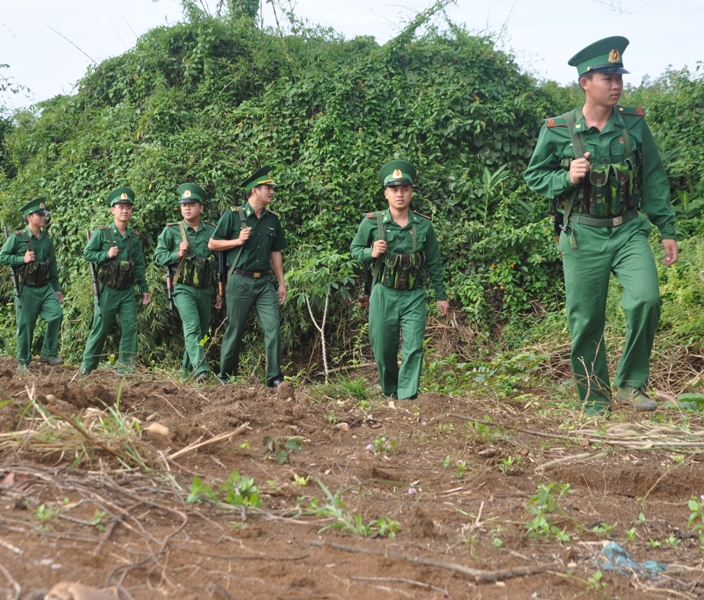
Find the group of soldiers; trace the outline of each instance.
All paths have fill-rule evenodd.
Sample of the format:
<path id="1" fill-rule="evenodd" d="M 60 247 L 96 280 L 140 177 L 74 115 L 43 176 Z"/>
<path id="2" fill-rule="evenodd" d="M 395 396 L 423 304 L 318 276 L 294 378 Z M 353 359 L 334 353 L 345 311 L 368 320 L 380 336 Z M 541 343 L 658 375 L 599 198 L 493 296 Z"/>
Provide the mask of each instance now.
<path id="1" fill-rule="evenodd" d="M 623 54 L 629 42 L 625 37 L 610 37 L 587 46 L 570 60 L 586 98 L 583 106 L 545 121 L 525 176 L 531 189 L 552 200 L 565 276 L 567 317 L 572 341 L 572 366 L 579 397 L 587 414 L 608 413 L 613 399 L 643 411 L 656 410 L 655 402 L 646 394 L 650 355 L 660 312 L 658 276 L 648 237 L 653 222 L 660 230 L 666 265 L 675 263 L 678 252 L 667 176 L 642 110 L 618 105 L 623 88 Z M 173 274 L 173 300 L 183 323 L 185 345 L 183 373 L 198 382 L 206 380 L 209 370 L 202 341 L 208 330 L 213 302 L 219 308 L 225 294 L 227 319 L 217 377 L 221 383 L 237 375 L 240 344 L 248 315 L 254 307 L 265 336 L 267 386 L 276 387 L 282 383 L 279 308 L 287 299 L 282 252 L 288 246 L 278 216 L 269 210 L 276 188 L 268 167 L 261 168 L 243 182 L 248 202 L 224 212 L 216 227 L 200 219 L 207 196 L 200 186 L 188 182 L 177 188 L 183 221 L 168 224 L 159 237 L 153 261 Z M 427 283 L 434 289 L 440 314 L 447 315 L 449 309 L 438 240 L 430 219 L 410 209 L 418 170 L 411 163 L 397 159 L 382 166 L 378 175 L 389 207 L 365 215 L 351 244 L 351 253 L 371 271 L 371 294 L 369 300 L 369 334 L 384 398 L 413 400 L 418 395 L 426 320 Z M 106 198 L 115 222 L 92 232 L 83 256 L 94 268 L 95 312 L 79 373 L 86 376 L 98 366 L 105 340 L 118 314 L 122 332 L 117 372 L 132 371 L 137 353 L 137 309 L 134 285 L 138 286 L 145 304 L 151 302 L 140 236 L 128 227 L 134 201 L 133 190 L 122 186 Z M 33 329 L 39 315 L 48 323 L 39 361 L 59 365 L 58 337 L 62 316 L 60 290 L 52 241 L 43 231 L 47 214 L 44 198 L 36 198 L 22 208 L 28 226 L 10 237 L 0 252 L 0 262 L 16 269 L 22 293 L 17 295 L 17 356 L 20 370 L 28 370 Z M 624 288 L 622 304 L 627 323 L 627 339 L 616 374 L 614 395 L 609 379 L 603 336 L 609 279 L 612 272 Z M 215 273 L 227 272 L 217 292 Z M 223 260 L 219 270 L 215 253 Z M 400 366 L 397 359 L 402 338 Z"/>

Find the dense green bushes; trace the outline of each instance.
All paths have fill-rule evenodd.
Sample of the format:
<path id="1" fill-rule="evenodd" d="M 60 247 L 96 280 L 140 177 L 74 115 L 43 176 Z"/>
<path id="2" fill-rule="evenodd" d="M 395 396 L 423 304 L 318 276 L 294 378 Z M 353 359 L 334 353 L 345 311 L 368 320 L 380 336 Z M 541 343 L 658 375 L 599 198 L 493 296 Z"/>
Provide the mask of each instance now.
<path id="1" fill-rule="evenodd" d="M 357 357 L 363 316 L 351 297 L 338 292 L 350 286 L 347 269 L 329 269 L 311 285 L 310 265 L 348 265 L 345 255 L 363 212 L 385 206 L 375 175 L 381 164 L 396 156 L 416 163 L 420 176 L 412 207 L 431 217 L 440 236 L 451 300 L 477 326 L 490 332 L 495 325 L 509 323 L 517 340 L 529 322 L 523 317 L 557 308 L 561 297 L 560 266 L 544 201 L 529 193 L 521 180 L 543 117 L 562 112 L 572 92 L 551 84 L 541 86 L 521 72 L 509 56 L 495 49 L 490 38 L 471 35 L 461 27 L 433 28 L 422 14 L 402 33 L 382 47 L 369 37 L 345 40 L 328 31 L 302 29 L 282 41 L 275 32 L 258 30 L 247 15 L 247 2 L 230 2 L 232 13 L 221 17 L 205 16 L 191 2 L 187 20 L 174 26 L 155 29 L 141 38 L 133 50 L 99 64 L 86 75 L 74 96 L 59 96 L 17 116 L 13 130 L 6 135 L 3 155 L 10 165 L 0 177 L 0 220 L 16 226 L 22 221 L 14 208 L 36 194 L 46 195 L 53 208 L 51 226 L 67 294 L 63 355 L 76 359 L 81 352 L 91 314 L 87 268 L 81 259 L 85 230 L 110 220 L 104 199 L 111 188 L 129 183 L 138 195 L 133 221 L 141 234 L 148 258 L 165 223 L 178 218 L 175 190 L 182 181 L 198 181 L 212 197 L 205 214 L 213 221 L 229 206 L 243 202 L 238 183 L 261 164 L 271 164 L 279 186 L 273 208 L 282 219 L 291 246 L 286 257 L 292 303 L 283 311 L 288 349 L 307 355 L 319 339 L 301 302 L 307 294 L 315 311 L 321 310 L 325 290 L 332 292 L 328 332 L 333 342 L 331 357 L 338 362 Z M 179 335 L 179 325 L 168 320 L 160 272 L 151 268 L 147 276 L 158 296 L 140 315 L 142 361 L 146 363 L 175 358 L 179 347 L 163 342 Z M 692 168 L 702 148 L 680 149 L 678 136 L 669 136 L 679 151 L 671 157 L 673 183 L 685 185 L 691 207 L 702 194 L 701 167 Z M 661 92 L 670 104 L 703 97 L 701 80 L 673 74 Z M 684 117 L 672 124 L 672 109 L 652 111 L 655 126 L 696 137 L 695 102 Z M 8 351 L 13 346 L 11 325 L 1 330 Z M 6 277 L 0 291 L 7 302 L 11 296 Z M 11 307 L 2 307 L 3 316 L 10 317 Z M 647 90 L 632 91 L 648 98 Z M 257 343 L 254 329 L 248 340 Z"/>

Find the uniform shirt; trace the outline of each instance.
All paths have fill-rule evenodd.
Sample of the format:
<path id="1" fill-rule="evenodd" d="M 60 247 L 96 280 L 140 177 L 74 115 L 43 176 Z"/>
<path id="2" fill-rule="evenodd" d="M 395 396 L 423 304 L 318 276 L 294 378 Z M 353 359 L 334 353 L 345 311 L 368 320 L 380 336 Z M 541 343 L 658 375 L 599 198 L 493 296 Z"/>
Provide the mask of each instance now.
<path id="1" fill-rule="evenodd" d="M 179 261 L 178 254 L 180 245 L 183 241 L 180 228 L 179 223 L 169 223 L 160 234 L 154 256 L 154 263 L 159 266 L 176 265 Z M 201 220 L 197 232 L 195 229 L 183 222 L 189 244 L 189 255 L 194 255 L 203 258 L 208 258 L 213 254 L 208 248 L 208 243 L 215 229 L 214 225 Z"/>
<path id="2" fill-rule="evenodd" d="M 426 269 L 433 288 L 436 293 L 438 300 L 447 300 L 446 288 L 443 279 L 443 269 L 440 256 L 440 251 L 435 231 L 429 219 L 409 210 L 409 223 L 403 227 L 394 222 L 388 210 L 383 212 L 383 221 L 385 225 L 387 246 L 389 251 L 398 254 L 409 254 L 413 252 L 413 242 L 412 229 L 416 227 L 416 251 L 424 251 L 426 259 Z M 377 259 L 372 258 L 372 245 L 378 238 L 378 228 L 377 217 L 375 213 L 370 213 L 361 223 L 351 245 L 351 253 L 354 258 L 363 262 L 370 262 Z"/>
<path id="3" fill-rule="evenodd" d="M 35 254 L 35 261 L 40 262 L 50 261 L 49 281 L 54 291 L 61 292 L 58 277 L 57 263 L 52 240 L 42 230 L 38 239 L 27 226 L 24 230 L 31 241 Z M 28 248 L 19 231 L 15 231 L 6 242 L 0 251 L 0 263 L 12 267 L 20 267 L 24 264 L 24 256 Z"/>
<path id="4" fill-rule="evenodd" d="M 134 264 L 135 280 L 142 294 L 149 293 L 145 272 L 145 262 L 141 240 L 137 232 L 128 228 L 123 239 L 114 222 L 110 225 L 93 231 L 83 254 L 84 259 L 89 262 L 106 267 L 110 260 L 108 252 L 111 245 L 106 231 L 111 230 L 113 240 L 118 249 L 117 259 L 121 261 L 127 261 L 132 257 Z"/>
<path id="5" fill-rule="evenodd" d="M 584 151 L 590 153 L 589 162 L 595 164 L 612 164 L 622 162 L 626 157 L 626 147 L 622 125 L 627 129 L 631 152 L 641 149 L 642 154 L 641 177 L 641 209 L 659 229 L 663 239 L 676 239 L 674 223 L 674 212 L 669 202 L 670 190 L 668 179 L 661 158 L 641 109 L 623 107 L 616 105 L 602 132 L 595 127 L 587 128 L 583 116 L 577 119 L 577 108 L 572 111 L 575 121 L 575 132 L 582 132 Z M 574 158 L 575 154 L 565 119 L 557 117 L 546 121 L 542 128 L 532 157 L 524 176 L 530 188 L 541 195 L 553 199 L 570 192 L 577 186 L 571 183 L 568 170 L 561 167 L 562 158 Z"/>
<path id="6" fill-rule="evenodd" d="M 242 250 L 235 268 L 246 271 L 257 272 L 271 269 L 270 252 L 275 251 L 280 251 L 288 247 L 282 227 L 277 216 L 264 208 L 259 219 L 248 202 L 244 207 L 246 219 L 245 225 L 252 228 L 250 237 L 243 246 L 237 246 L 228 250 L 226 256 L 227 268 L 231 267 L 238 253 Z M 241 229 L 239 212 L 238 208 L 233 207 L 222 215 L 211 237 L 216 240 L 232 240 L 238 237 Z"/>

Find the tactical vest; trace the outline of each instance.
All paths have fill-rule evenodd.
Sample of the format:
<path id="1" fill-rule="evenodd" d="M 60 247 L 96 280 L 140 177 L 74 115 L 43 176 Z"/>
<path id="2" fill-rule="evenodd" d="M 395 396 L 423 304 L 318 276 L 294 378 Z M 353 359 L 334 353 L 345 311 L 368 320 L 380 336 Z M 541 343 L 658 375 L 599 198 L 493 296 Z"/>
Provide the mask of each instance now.
<path id="1" fill-rule="evenodd" d="M 132 238 L 128 231 L 128 261 L 120 260 L 117 256 L 109 260 L 107 264 L 101 264 L 98 278 L 100 282 L 109 287 L 119 290 L 124 290 L 133 286 L 135 279 L 135 262 L 131 252 Z M 106 227 L 105 231 L 111 246 L 116 246 L 113 238 L 110 227 Z"/>
<path id="2" fill-rule="evenodd" d="M 621 162 L 606 164 L 590 161 L 591 167 L 587 175 L 574 192 L 564 196 L 561 200 L 567 204 L 570 200 L 570 196 L 574 195 L 570 212 L 574 214 L 581 214 L 596 218 L 609 218 L 622 216 L 630 210 L 640 209 L 642 154 L 640 150 L 633 150 L 627 128 L 622 126 L 626 155 Z M 568 125 L 576 156 L 583 157 L 583 133 L 573 133 L 575 120 L 570 111 L 562 115 Z M 560 165 L 568 171 L 573 159 L 565 157 Z M 576 116 L 581 117 L 581 108 Z"/>
<path id="3" fill-rule="evenodd" d="M 48 259 L 42 262 L 37 260 L 21 265 L 18 269 L 19 281 L 20 285 L 30 287 L 43 287 L 49 283 L 51 266 L 51 261 Z M 21 230 L 20 235 L 30 252 L 35 252 L 32 242 L 31 237 L 27 234 L 26 230 Z"/>
<path id="4" fill-rule="evenodd" d="M 177 270 L 174 276 L 173 283 L 175 286 L 179 282 L 183 284 L 198 288 L 204 288 L 213 286 L 215 284 L 217 269 L 215 262 L 215 254 L 207 258 L 199 257 L 192 253 L 189 246 L 189 252 L 179 263 Z M 186 229 L 183 220 L 179 224 L 182 241 L 188 241 Z"/>
<path id="5" fill-rule="evenodd" d="M 413 251 L 409 254 L 397 254 L 389 251 L 384 255 L 377 257 L 374 269 L 372 286 L 378 282 L 388 288 L 400 290 L 412 290 L 424 287 L 427 277 L 425 252 L 417 250 L 417 235 L 416 231 L 417 225 L 412 225 L 412 239 Z M 383 220 L 384 212 L 376 212 L 378 234 L 378 240 L 386 240 L 386 230 Z"/>

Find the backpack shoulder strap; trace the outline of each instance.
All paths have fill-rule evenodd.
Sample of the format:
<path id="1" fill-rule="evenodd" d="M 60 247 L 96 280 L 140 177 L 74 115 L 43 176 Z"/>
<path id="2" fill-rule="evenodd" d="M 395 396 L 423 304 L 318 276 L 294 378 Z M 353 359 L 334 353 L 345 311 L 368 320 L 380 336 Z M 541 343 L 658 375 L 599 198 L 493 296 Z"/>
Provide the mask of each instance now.
<path id="1" fill-rule="evenodd" d="M 30 252 L 34 252 L 33 242 L 32 244 L 31 236 L 27 234 L 26 229 L 22 229 L 19 233 L 21 238 L 25 243 L 27 247 L 27 248 Z"/>
<path id="2" fill-rule="evenodd" d="M 584 153 L 583 134 L 575 132 L 575 119 L 570 110 L 561 116 L 566 122 L 575 154 L 575 159 L 579 159 L 584 158 L 585 152 Z M 569 227 L 569 218 L 579 191 L 580 186 L 576 186 L 571 192 L 565 206 L 563 220 L 564 228 Z M 570 239 L 570 243 L 571 247 L 576 248 L 576 244 L 573 233 Z M 577 117 L 582 117 L 582 111 L 580 107 L 577 111 Z"/>

